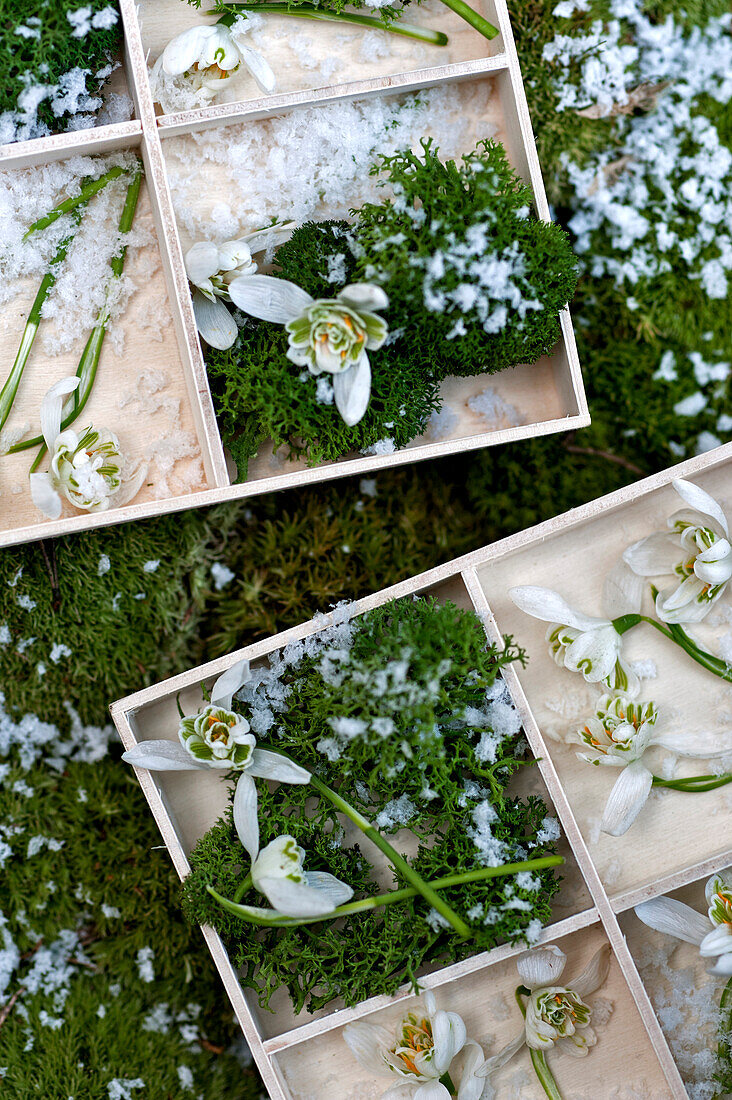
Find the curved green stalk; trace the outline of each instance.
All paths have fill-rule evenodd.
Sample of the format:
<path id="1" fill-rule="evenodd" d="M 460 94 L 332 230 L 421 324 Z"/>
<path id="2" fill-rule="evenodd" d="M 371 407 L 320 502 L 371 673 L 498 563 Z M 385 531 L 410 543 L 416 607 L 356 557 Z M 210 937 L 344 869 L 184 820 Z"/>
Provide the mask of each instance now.
<path id="1" fill-rule="evenodd" d="M 648 624 L 684 650 L 694 661 L 715 675 L 728 682 L 732 682 L 732 667 L 727 662 L 703 649 L 687 634 L 679 624 L 663 624 L 649 616 L 634 613 L 622 616 L 612 621 L 618 634 L 622 634 L 643 622 Z"/>
<path id="2" fill-rule="evenodd" d="M 457 1090 L 448 1071 L 439 1078 L 439 1082 L 447 1089 L 451 1096 L 456 1096 Z"/>
<path id="3" fill-rule="evenodd" d="M 410 24 L 385 25 L 381 18 L 346 12 L 336 13 L 319 8 L 313 4 L 303 3 L 294 8 L 285 2 L 240 3 L 236 0 L 230 0 L 238 9 L 260 13 L 268 13 L 314 20 L 353 24 L 379 30 L 442 47 L 448 45 L 448 36 L 442 32 L 431 30 Z M 232 13 L 228 13 L 217 21 L 229 27 L 237 17 Z"/>
<path id="4" fill-rule="evenodd" d="M 79 386 L 69 397 L 63 408 L 61 430 L 66 430 L 78 417 L 89 400 L 95 380 L 109 317 L 109 300 L 113 284 L 122 274 L 127 248 L 125 244 L 110 262 L 112 276 L 102 308 L 82 353 L 76 373 L 80 380 Z M 124 234 L 130 232 L 142 182 L 142 164 L 129 184 L 119 224 L 119 233 Z M 16 453 L 39 445 L 40 449 L 31 467 L 31 473 L 36 470 L 47 450 L 44 438 L 40 435 L 30 439 L 21 441 L 9 449 L 8 453 Z"/>
<path id="5" fill-rule="evenodd" d="M 462 0 L 442 0 L 443 3 L 486 38 L 490 40 L 496 37 L 499 33 L 498 29 Z"/>
<path id="6" fill-rule="evenodd" d="M 23 240 L 27 240 L 33 233 L 48 227 L 64 214 L 68 213 L 85 204 L 111 181 L 129 172 L 129 167 L 115 166 L 96 179 L 90 180 L 82 186 L 78 195 L 65 200 L 31 225 L 24 235 Z"/>
<path id="7" fill-rule="evenodd" d="M 528 1048 L 533 1066 L 539 1081 L 546 1095 L 552 1100 L 563 1100 L 555 1080 L 547 1063 L 543 1051 Z M 522 996 L 530 996 L 530 991 L 526 986 L 520 985 L 515 989 L 515 998 L 525 1019 L 526 1009 L 523 1003 Z"/>
<path id="8" fill-rule="evenodd" d="M 694 793 L 699 793 L 716 789 L 721 787 L 732 781 L 732 773 L 724 773 L 720 775 L 705 775 L 685 777 L 674 780 L 666 780 L 654 775 L 652 786 L 661 787 Z"/>
<path id="9" fill-rule="evenodd" d="M 420 891 L 413 887 L 408 887 L 341 905 L 325 916 L 302 918 L 287 917 L 265 918 L 253 915 L 249 906 L 242 906 L 238 903 L 252 884 L 251 875 L 247 875 L 237 889 L 233 900 L 223 897 L 211 886 L 205 887 L 210 895 L 226 910 L 252 924 L 269 927 L 291 927 L 331 920 L 405 901 L 419 895 Z M 539 870 L 565 863 L 563 856 L 555 855 L 488 868 L 482 868 L 476 871 L 459 873 L 432 881 L 429 885 L 435 890 L 447 889 L 457 885 L 481 881 L 525 871 Z"/>
<path id="10" fill-rule="evenodd" d="M 47 271 L 43 277 L 38 291 L 31 307 L 18 351 L 9 375 L 0 391 L 0 429 L 1 431 L 9 415 L 41 321 L 41 311 L 44 303 L 56 280 L 59 266 L 65 258 L 69 247 L 74 237 L 81 215 L 81 205 L 74 212 L 74 228 L 60 243 Z"/>

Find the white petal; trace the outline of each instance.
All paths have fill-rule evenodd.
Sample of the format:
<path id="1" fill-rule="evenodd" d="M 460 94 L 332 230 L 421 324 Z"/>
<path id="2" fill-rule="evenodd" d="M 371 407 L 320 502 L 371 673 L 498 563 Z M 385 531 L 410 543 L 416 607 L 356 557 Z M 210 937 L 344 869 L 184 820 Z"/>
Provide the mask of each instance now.
<path id="1" fill-rule="evenodd" d="M 609 944 L 604 944 L 594 955 L 585 969 L 574 979 L 568 982 L 568 987 L 578 995 L 583 1000 L 602 986 L 607 976 L 611 955 L 611 949 Z"/>
<path id="2" fill-rule="evenodd" d="M 233 822 L 240 841 L 254 863 L 259 852 L 258 799 L 256 785 L 253 780 L 246 772 L 242 772 L 237 782 L 233 803 Z"/>
<path id="3" fill-rule="evenodd" d="M 477 1078 L 476 1071 L 484 1062 L 484 1054 L 478 1043 L 473 1040 L 467 1040 L 464 1047 L 465 1055 L 463 1061 L 463 1068 L 458 1089 L 457 1100 L 480 1100 L 484 1092 L 485 1082 L 483 1078 Z"/>
<path id="4" fill-rule="evenodd" d="M 652 786 L 652 773 L 638 760 L 625 767 L 616 781 L 606 805 L 601 824 L 602 831 L 613 836 L 621 836 L 630 828 L 646 802 Z"/>
<path id="5" fill-rule="evenodd" d="M 643 581 L 631 569 L 622 558 L 614 567 L 606 578 L 603 591 L 603 610 L 610 620 L 626 615 L 639 612 L 642 604 L 643 590 Z"/>
<path id="6" fill-rule="evenodd" d="M 282 877 L 269 877 L 265 876 L 258 879 L 258 887 L 265 895 L 272 906 L 284 915 L 296 917 L 323 916 L 331 913 L 334 907 L 326 893 L 314 889 L 303 883 L 295 883 L 290 879 Z"/>
<path id="7" fill-rule="evenodd" d="M 187 752 L 179 742 L 163 740 L 152 740 L 139 742 L 134 748 L 123 753 L 122 760 L 136 767 L 152 771 L 168 771 L 205 770 L 208 766 L 204 761 L 198 761 Z"/>
<path id="8" fill-rule="evenodd" d="M 518 956 L 517 961 L 517 969 L 523 983 L 530 989 L 557 984 L 566 964 L 566 955 L 554 944 L 546 947 L 530 950 Z"/>
<path id="9" fill-rule="evenodd" d="M 708 972 L 713 975 L 728 978 L 732 975 L 732 953 L 726 953 L 718 958 L 714 965 L 710 967 Z"/>
<path id="10" fill-rule="evenodd" d="M 726 517 L 719 503 L 704 490 L 692 483 L 683 479 L 675 479 L 672 484 L 676 491 L 688 505 L 697 511 L 709 516 L 717 522 L 726 535 L 730 535 Z"/>
<path id="11" fill-rule="evenodd" d="M 46 517 L 54 520 L 60 517 L 62 509 L 62 501 L 60 496 L 53 487 L 49 473 L 36 473 L 30 474 L 30 487 L 31 497 L 35 505 Z"/>
<path id="12" fill-rule="evenodd" d="M 685 904 L 673 898 L 663 896 L 635 905 L 635 912 L 639 919 L 649 927 L 663 934 L 675 937 L 698 947 L 708 932 L 709 923 L 706 917 Z"/>
<path id="13" fill-rule="evenodd" d="M 220 271 L 219 254 L 219 248 L 211 241 L 200 241 L 193 244 L 191 248 L 185 253 L 185 265 L 188 278 L 194 285 L 199 286 Z"/>
<path id="14" fill-rule="evenodd" d="M 242 659 L 233 665 L 218 677 L 211 690 L 211 703 L 216 706 L 228 711 L 231 710 L 233 696 L 243 685 L 251 679 L 249 663 L 246 659 Z"/>
<path id="15" fill-rule="evenodd" d="M 640 576 L 659 576 L 664 574 L 673 573 L 675 568 L 683 554 L 676 540 L 670 534 L 662 533 L 655 533 L 638 541 L 626 549 L 623 555 L 623 559 L 634 573 Z"/>
<path id="16" fill-rule="evenodd" d="M 656 745 L 678 755 L 700 759 L 716 757 L 732 751 L 732 730 L 716 730 L 692 733 L 674 732 L 654 734 L 649 741 L 649 745 Z"/>
<path id="17" fill-rule="evenodd" d="M 476 1070 L 476 1076 L 481 1077 L 486 1077 L 501 1068 L 524 1046 L 526 1040 L 525 1029 L 496 1054 L 488 1058 L 483 1065 Z"/>
<path id="18" fill-rule="evenodd" d="M 210 346 L 218 350 L 226 350 L 235 343 L 239 331 L 233 316 L 222 301 L 218 299 L 212 301 L 197 290 L 192 297 L 193 308 L 197 326 L 202 337 Z"/>
<path id="19" fill-rule="evenodd" d="M 598 629 L 581 633 L 566 648 L 564 660 L 565 667 L 575 671 L 581 671 L 588 682 L 602 682 L 613 674 L 618 657 L 619 643 L 619 636 L 612 626 L 605 626 Z"/>
<path id="20" fill-rule="evenodd" d="M 415 1090 L 417 1086 L 413 1083 L 406 1081 L 402 1081 L 387 1089 L 381 1096 L 381 1100 L 415 1100 Z M 390 1077 L 394 1075 L 390 1074 Z"/>
<path id="21" fill-rule="evenodd" d="M 206 48 L 207 42 L 214 32 L 214 28 L 209 26 L 196 26 L 185 31 L 173 38 L 164 49 L 162 56 L 162 66 L 165 72 L 171 75 L 180 75 L 192 67 L 202 56 Z"/>
<path id="22" fill-rule="evenodd" d="M 732 575 L 732 548 L 727 538 L 719 538 L 713 545 L 697 556 L 694 566 L 695 575 L 707 584 L 716 585 L 726 583 Z"/>
<path id="23" fill-rule="evenodd" d="M 356 310 L 364 310 L 369 312 L 388 309 L 389 301 L 388 297 L 381 287 L 366 283 L 348 284 L 338 295 L 339 299 Z"/>
<path id="24" fill-rule="evenodd" d="M 45 395 L 41 402 L 40 411 L 40 418 L 41 430 L 49 452 L 53 452 L 55 442 L 61 430 L 62 410 L 65 397 L 77 389 L 81 381 L 79 377 L 74 376 L 65 378 L 54 384 Z"/>
<path id="25" fill-rule="evenodd" d="M 433 1062 L 435 1070 L 438 1076 L 442 1076 L 448 1069 L 455 1056 L 463 1049 L 467 1036 L 466 1027 L 461 1017 L 456 1013 L 452 1012 L 438 1011 L 432 1019 L 432 1026 L 434 1046 L 433 1055 Z"/>
<path id="26" fill-rule="evenodd" d="M 287 280 L 275 278 L 271 276 L 255 274 L 234 279 L 229 286 L 229 293 L 232 301 L 244 312 L 262 320 L 284 324 L 300 315 L 313 301 L 311 296 L 295 284 Z"/>
<path id="27" fill-rule="evenodd" d="M 113 497 L 113 503 L 115 507 L 120 507 L 125 505 L 133 500 L 140 490 L 146 478 L 148 470 L 148 466 L 146 462 L 142 462 L 137 466 L 132 474 L 126 475 L 122 484 Z"/>
<path id="28" fill-rule="evenodd" d="M 716 926 L 712 931 L 706 934 L 699 947 L 700 954 L 704 957 L 714 957 L 725 954 L 732 951 L 732 928 L 726 924 Z"/>
<path id="29" fill-rule="evenodd" d="M 311 888 L 319 891 L 328 898 L 334 908 L 347 903 L 353 896 L 354 891 L 351 887 L 327 872 L 305 872 L 305 883 Z"/>
<path id="30" fill-rule="evenodd" d="M 297 227 L 297 223 L 293 221 L 277 224 L 244 235 L 243 240 L 247 242 L 253 254 L 271 248 L 275 248 L 289 240 Z"/>
<path id="31" fill-rule="evenodd" d="M 303 768 L 279 754 L 255 747 L 252 756 L 252 762 L 247 769 L 248 775 L 286 783 L 305 784 L 310 782 L 311 774 Z"/>
<path id="32" fill-rule="evenodd" d="M 232 271 L 238 268 L 249 268 L 253 264 L 251 252 L 248 242 L 243 238 L 224 242 L 218 249 L 218 257 L 219 271 Z"/>
<path id="33" fill-rule="evenodd" d="M 263 56 L 249 46 L 237 41 L 237 46 L 243 62 L 255 80 L 260 90 L 269 95 L 276 89 L 276 78 L 272 69 Z"/>
<path id="34" fill-rule="evenodd" d="M 414 1100 L 451 1100 L 451 1095 L 447 1088 L 438 1081 L 434 1080 L 420 1085 L 414 1093 Z"/>
<path id="35" fill-rule="evenodd" d="M 383 1026 L 360 1023 L 354 1023 L 346 1026 L 343 1032 L 343 1038 L 357 1061 L 365 1068 L 376 1075 L 394 1077 L 384 1061 L 384 1052 L 389 1049 L 393 1041 L 392 1036 Z"/>
<path id="36" fill-rule="evenodd" d="M 516 606 L 529 615 L 544 621 L 564 625 L 583 631 L 591 631 L 607 624 L 607 620 L 587 616 L 572 609 L 560 595 L 551 589 L 538 586 L 518 586 L 509 589 L 509 595 Z"/>
<path id="37" fill-rule="evenodd" d="M 212 32 L 206 39 L 201 59 L 202 64 L 206 67 L 216 65 L 225 72 L 235 68 L 241 63 L 240 51 L 229 28 L 218 23 L 208 28 Z"/>
<path id="38" fill-rule="evenodd" d="M 686 577 L 663 601 L 663 609 L 668 612 L 674 611 L 685 608 L 687 604 L 696 601 L 697 597 L 702 593 L 704 586 L 702 582 L 694 575 Z"/>
<path id="39" fill-rule="evenodd" d="M 371 391 L 371 373 L 370 364 L 367 356 L 364 351 L 357 362 L 348 370 L 333 376 L 333 384 L 335 404 L 337 409 L 345 423 L 349 426 L 355 426 L 364 416 L 369 403 Z"/>
<path id="40" fill-rule="evenodd" d="M 703 591 L 703 583 L 693 574 L 680 585 L 660 591 L 655 602 L 656 613 L 661 620 L 670 624 L 699 622 L 703 620 L 712 608 L 714 602 L 706 600 L 697 601 L 696 596 Z"/>
<path id="41" fill-rule="evenodd" d="M 574 1057 L 586 1057 L 589 1053 L 589 1049 L 597 1043 L 597 1037 L 592 1027 L 587 1027 L 576 1031 L 574 1036 L 562 1036 L 557 1039 L 555 1046 L 564 1053 Z"/>

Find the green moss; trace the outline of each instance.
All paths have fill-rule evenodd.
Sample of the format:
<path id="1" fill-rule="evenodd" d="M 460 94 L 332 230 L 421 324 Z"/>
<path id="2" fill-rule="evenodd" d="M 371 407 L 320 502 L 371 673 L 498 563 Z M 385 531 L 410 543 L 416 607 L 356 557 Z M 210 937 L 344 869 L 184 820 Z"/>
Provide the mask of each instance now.
<path id="1" fill-rule="evenodd" d="M 488 644 L 476 614 L 421 598 L 390 603 L 358 619 L 352 636 L 346 638 L 338 626 L 320 636 L 318 648 L 289 649 L 275 672 L 277 691 L 270 691 L 267 679 L 237 707 L 247 715 L 251 706 L 272 706 L 275 716 L 266 740 L 317 775 L 378 825 L 381 813 L 387 815 L 380 832 L 396 832 L 400 826 L 391 820 L 393 801 L 411 807 L 406 825 L 422 841 L 410 863 L 424 876 L 433 878 L 483 867 L 472 835 L 488 802 L 492 811 L 491 835 L 506 844 L 504 862 L 553 854 L 555 846 L 538 838 L 548 807 L 537 797 L 521 801 L 505 792 L 510 776 L 524 764 L 525 742 L 520 732 L 496 738 L 492 752 L 478 750 L 490 726 L 477 716 L 503 667 L 524 656 L 509 640 L 502 651 Z M 264 1007 L 279 986 L 288 988 L 296 1010 L 317 1010 L 339 996 L 349 1006 L 371 996 L 392 993 L 423 964 L 453 962 L 501 942 L 525 939 L 530 922 L 550 918 L 550 901 L 560 882 L 552 870 L 537 872 L 540 890 L 522 889 L 511 876 L 455 887 L 444 893 L 445 901 L 470 922 L 473 936 L 466 942 L 432 921 L 422 898 L 315 926 L 258 930 L 219 907 L 206 890 L 207 885 L 232 898 L 247 867 L 229 812 L 197 845 L 191 856 L 192 873 L 184 885 L 184 908 L 189 919 L 214 924 Z M 353 886 L 357 898 L 380 892 L 358 847 L 344 842 L 337 814 L 324 802 L 317 803 L 315 820 L 305 814 L 313 796 L 307 787 L 279 787 L 262 795 L 259 811 L 262 847 L 278 836 L 289 833 L 307 850 L 306 869 L 327 871 Z M 337 734 L 337 720 L 354 718 L 365 725 L 362 732 L 347 737 Z M 261 906 L 261 896 L 251 889 L 241 900 Z M 285 704 L 277 705 L 282 685 L 288 690 Z M 510 905 L 513 897 L 529 903 L 524 909 Z M 395 887 L 407 884 L 397 873 Z"/>
<path id="2" fill-rule="evenodd" d="M 117 5 L 111 0 L 35 0 L 5 0 L 3 7 L 3 24 L 0 30 L 0 113 L 16 111 L 18 98 L 28 84 L 55 85 L 65 73 L 79 67 L 87 72 L 87 90 L 95 95 L 103 83 L 94 75 L 111 61 L 121 46 L 122 36 L 121 18 L 112 29 L 91 29 L 83 36 L 75 36 L 67 15 L 88 7 L 91 16 L 106 8 Z M 74 116 L 66 113 L 56 117 L 47 99 L 38 107 L 38 121 L 52 133 L 68 129 Z M 18 26 L 41 32 L 38 36 L 18 34 Z"/>

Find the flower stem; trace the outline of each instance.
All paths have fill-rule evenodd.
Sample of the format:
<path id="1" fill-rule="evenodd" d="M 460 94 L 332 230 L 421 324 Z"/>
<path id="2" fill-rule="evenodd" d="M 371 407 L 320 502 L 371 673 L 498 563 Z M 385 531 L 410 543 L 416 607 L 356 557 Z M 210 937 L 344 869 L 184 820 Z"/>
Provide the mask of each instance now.
<path id="1" fill-rule="evenodd" d="M 236 0 L 231 0 L 238 10 L 277 14 L 320 21 L 327 21 L 352 24 L 380 30 L 397 35 L 414 39 L 437 46 L 446 46 L 449 38 L 443 32 L 435 31 L 410 24 L 401 24 L 387 25 L 380 18 L 345 12 L 337 13 L 321 9 L 310 3 L 301 3 L 295 8 L 284 2 L 240 3 Z M 237 17 L 234 13 L 228 13 L 217 22 L 230 27 Z"/>
<path id="2" fill-rule="evenodd" d="M 78 195 L 65 200 L 31 225 L 24 235 L 23 240 L 27 240 L 34 232 L 45 229 L 53 223 L 64 214 L 72 211 L 81 205 L 85 204 L 111 181 L 129 172 L 129 167 L 115 166 L 101 176 L 82 185 Z"/>
<path id="3" fill-rule="evenodd" d="M 543 1051 L 528 1047 L 532 1063 L 538 1079 L 546 1095 L 552 1100 L 562 1100 L 562 1097 L 547 1063 Z M 526 1017 L 526 1010 L 521 996 L 530 996 L 530 991 L 526 986 L 520 985 L 515 989 L 515 997 L 523 1016 Z"/>
<path id="4" fill-rule="evenodd" d="M 109 307 L 112 286 L 122 274 L 127 248 L 126 243 L 110 261 L 112 276 L 103 306 L 82 353 L 76 373 L 81 380 L 78 389 L 71 394 L 62 411 L 61 430 L 66 430 L 82 412 L 90 397 L 94 383 L 110 314 Z M 119 224 L 119 234 L 127 234 L 131 229 L 142 180 L 142 164 L 129 184 Z M 14 453 L 40 446 L 39 451 L 31 467 L 31 473 L 36 470 L 47 450 L 43 436 L 39 436 L 19 442 L 9 449 L 8 453 Z"/>
<path id="5" fill-rule="evenodd" d="M 404 901 L 419 895 L 421 891 L 413 887 L 407 887 L 342 905 L 327 915 L 307 918 L 281 917 L 266 918 L 257 916 L 252 907 L 238 905 L 239 902 L 251 885 L 251 876 L 247 875 L 237 888 L 233 901 L 222 896 L 209 885 L 206 889 L 224 908 L 248 922 L 264 926 L 287 927 L 336 919 Z M 436 890 L 447 889 L 457 885 L 482 881 L 527 870 L 538 870 L 563 864 L 563 856 L 555 855 L 500 866 L 459 873 L 432 881 L 429 885 Z"/>
<path id="6" fill-rule="evenodd" d="M 451 1096 L 455 1095 L 457 1091 L 448 1071 L 439 1078 L 439 1082 L 447 1089 Z"/>
<path id="7" fill-rule="evenodd" d="M 732 781 L 732 773 L 724 773 L 720 775 L 705 775 L 685 777 L 674 780 L 666 780 L 653 775 L 653 786 L 669 788 L 674 790 L 698 793 L 716 789 L 723 786 Z"/>
<path id="8" fill-rule="evenodd" d="M 732 667 L 727 662 L 703 649 L 687 634 L 679 624 L 663 624 L 649 616 L 638 614 L 629 614 L 613 620 L 613 624 L 618 634 L 622 634 L 643 622 L 647 623 L 684 650 L 695 661 L 709 671 L 726 681 L 732 682 Z"/>
<path id="9" fill-rule="evenodd" d="M 316 791 L 350 819 L 387 857 L 397 871 L 423 896 L 425 900 L 445 918 L 462 939 L 468 939 L 471 934 L 470 926 L 444 902 L 437 893 L 378 832 L 371 823 L 337 793 L 327 786 L 316 776 L 312 774 L 310 783 Z"/>
<path id="10" fill-rule="evenodd" d="M 462 18 L 487 39 L 491 40 L 496 37 L 499 33 L 498 29 L 472 8 L 463 0 L 442 0 L 443 3 Z"/>
<path id="11" fill-rule="evenodd" d="M 57 278 L 58 267 L 65 258 L 76 231 L 81 215 L 81 205 L 74 210 L 74 226 L 70 233 L 61 241 L 47 271 L 44 275 L 30 310 L 18 352 L 8 377 L 0 392 L 0 430 L 2 429 L 9 415 L 41 321 L 41 311 L 44 303 Z"/>

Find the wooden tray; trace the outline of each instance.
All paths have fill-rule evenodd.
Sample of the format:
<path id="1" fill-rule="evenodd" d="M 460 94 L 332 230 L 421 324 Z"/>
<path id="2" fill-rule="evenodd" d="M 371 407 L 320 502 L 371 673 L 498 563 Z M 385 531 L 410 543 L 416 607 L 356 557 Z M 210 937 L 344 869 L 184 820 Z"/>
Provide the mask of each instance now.
<path id="1" fill-rule="evenodd" d="M 0 147 L 0 167 L 21 169 L 76 155 L 131 149 L 141 153 L 146 168 L 146 192 L 139 217 L 149 216 L 155 229 L 172 325 L 163 344 L 152 343 L 134 329 L 134 309 L 130 310 L 128 344 L 121 360 L 105 347 L 91 413 L 110 414 L 121 394 L 134 390 L 141 371 L 152 366 L 169 375 L 169 394 L 180 402 L 181 422 L 194 435 L 197 454 L 190 459 L 200 464 L 200 488 L 189 473 L 180 486 L 150 484 L 132 504 L 93 515 L 75 514 L 56 521 L 41 520 L 26 494 L 4 492 L 0 500 L 0 546 L 18 543 L 302 485 L 583 426 L 590 422 L 568 310 L 561 317 L 562 336 L 552 353 L 536 363 L 478 378 L 448 379 L 443 386 L 445 399 L 457 416 L 449 437 L 435 442 L 424 436 L 394 454 L 347 456 L 335 462 L 308 467 L 302 462 L 281 462 L 263 454 L 252 462 L 247 482 L 234 486 L 220 437 L 195 324 L 183 261 L 183 249 L 166 173 L 176 141 L 215 126 L 257 126 L 285 112 L 364 97 L 404 94 L 419 89 L 451 85 L 468 92 L 478 85 L 491 91 L 489 113 L 513 166 L 532 189 L 540 217 L 549 215 L 505 0 L 485 0 L 484 13 L 501 31 L 490 44 L 441 5 L 415 8 L 409 20 L 447 30 L 451 45 L 440 49 L 389 36 L 391 56 L 367 62 L 349 57 L 362 32 L 343 26 L 305 25 L 314 50 L 342 54 L 349 62 L 339 73 L 349 81 L 317 87 L 320 70 L 303 65 L 289 52 L 278 62 L 279 38 L 285 17 L 272 17 L 273 52 L 266 50 L 285 90 L 271 97 L 247 98 L 173 115 L 157 115 L 149 89 L 147 53 L 153 60 L 166 40 L 202 18 L 180 0 L 145 0 L 138 9 L 133 0 L 120 0 L 125 36 L 124 70 L 137 117 L 132 121 Z M 467 403 L 489 385 L 506 402 L 516 407 L 524 422 L 518 425 L 486 424 Z M 18 298 L 6 317 L 9 335 L 0 358 L 2 377 L 12 361 L 23 324 L 22 301 Z M 23 484 L 27 462 L 0 468 L 4 484 Z M 132 452 L 149 436 L 150 424 L 131 424 Z M 143 286 L 135 296 L 140 310 L 162 288 Z M 38 408 L 39 388 L 26 381 L 23 390 L 34 413 Z M 242 80 L 232 94 L 251 96 L 251 85 Z M 52 369 L 62 375 L 67 366 L 59 358 Z M 37 350 L 26 377 L 32 379 Z M 105 365 L 110 378 L 104 388 Z M 478 128 L 487 119 L 475 117 Z"/>
<path id="2" fill-rule="evenodd" d="M 603 774 L 575 765 L 573 753 L 547 736 L 559 715 L 547 705 L 547 696 L 569 699 L 582 679 L 553 665 L 546 652 L 543 626 L 519 612 L 507 597 L 507 588 L 518 583 L 547 584 L 562 590 L 579 608 L 595 614 L 605 573 L 629 543 L 659 527 L 679 505 L 671 483 L 675 477 L 689 478 L 715 496 L 732 513 L 732 443 L 350 605 L 354 617 L 395 598 L 429 594 L 476 609 L 493 641 L 510 632 L 529 652 L 528 668 L 507 667 L 504 675 L 524 725 L 546 794 L 559 817 L 572 854 L 552 924 L 544 930 L 543 941 L 568 939 L 571 958 L 589 952 L 591 944 L 606 936 L 615 957 L 606 995 L 616 1004 L 611 1023 L 589 1058 L 573 1065 L 565 1058 L 556 1067 L 567 1097 L 611 1095 L 597 1088 L 644 1087 L 643 1097 L 684 1098 L 687 1094 L 625 938 L 626 925 L 639 923 L 629 910 L 644 899 L 676 890 L 732 863 L 732 849 L 724 823 L 729 812 L 725 789 L 700 795 L 667 794 L 649 801 L 637 823 L 625 837 L 597 840 L 595 827 L 611 785 Z M 345 1055 L 339 1029 L 355 1018 L 391 1018 L 395 1002 L 410 998 L 408 990 L 394 998 L 376 997 L 350 1009 L 322 1011 L 306 1021 L 294 1018 L 287 997 L 278 1001 L 274 1018 L 257 1010 L 250 992 L 243 990 L 221 940 L 210 927 L 202 930 L 271 1096 L 277 1100 L 305 1100 L 326 1095 L 337 1071 L 343 1097 L 370 1097 L 372 1093 L 347 1091 L 363 1078 Z M 200 705 L 200 686 L 242 657 L 258 662 L 283 645 L 323 629 L 331 619 L 327 615 L 113 703 L 112 715 L 126 749 L 143 739 L 177 735 L 176 695 L 181 692 L 183 709 Z M 137 773 L 179 875 L 188 873 L 187 853 L 223 810 L 226 796 L 215 776 L 204 773 Z M 516 985 L 511 959 L 520 949 L 503 946 L 425 976 L 423 985 L 441 990 L 441 999 L 464 1012 L 479 1034 L 497 1033 L 502 1043 L 510 1028 L 490 1020 L 492 990 Z M 690 718 L 701 687 L 707 704 L 706 718 L 723 722 L 723 705 L 729 706 L 729 693 L 663 639 L 662 653 L 651 634 L 639 628 L 631 655 L 658 658 L 659 675 L 646 693 L 660 703 L 675 706 L 680 722 Z M 679 799 L 683 799 L 683 829 L 679 829 Z M 526 1096 L 542 1095 L 529 1084 Z"/>

